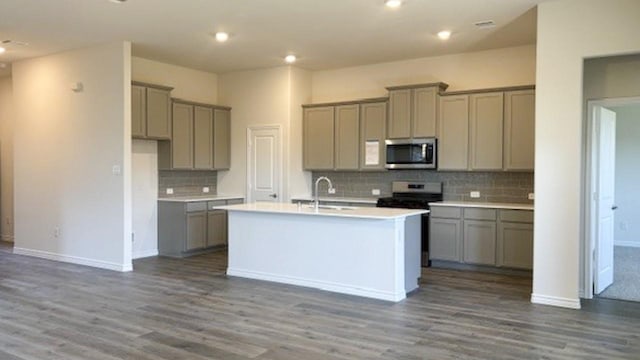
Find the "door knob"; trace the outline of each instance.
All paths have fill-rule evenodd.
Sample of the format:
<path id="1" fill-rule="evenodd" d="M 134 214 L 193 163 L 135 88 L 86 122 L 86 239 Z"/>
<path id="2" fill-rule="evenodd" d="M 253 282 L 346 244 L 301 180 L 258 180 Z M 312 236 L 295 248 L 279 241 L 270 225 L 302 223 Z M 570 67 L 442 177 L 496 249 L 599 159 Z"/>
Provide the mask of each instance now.
<path id="1" fill-rule="evenodd" d="M 271 194 L 268 196 L 275 199 L 276 197 L 277 199 L 277 194 L 273 193 L 275 194 Z"/>
<path id="2" fill-rule="evenodd" d="M 614 210 L 616 210 L 618 207 L 615 205 L 613 205 L 611 209 Z"/>

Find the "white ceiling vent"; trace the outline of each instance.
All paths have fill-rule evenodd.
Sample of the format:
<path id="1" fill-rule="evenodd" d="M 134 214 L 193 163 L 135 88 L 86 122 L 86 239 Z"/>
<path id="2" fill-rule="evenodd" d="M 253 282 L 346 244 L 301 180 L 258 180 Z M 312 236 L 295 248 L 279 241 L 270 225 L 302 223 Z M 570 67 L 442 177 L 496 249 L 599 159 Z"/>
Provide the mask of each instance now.
<path id="1" fill-rule="evenodd" d="M 484 21 L 480 21 L 473 24 L 479 29 L 485 29 L 492 28 L 496 26 L 495 22 L 492 20 L 488 20 Z"/>
<path id="2" fill-rule="evenodd" d="M 6 45 L 25 46 L 29 45 L 27 44 L 29 43 L 8 39 L 7 40 L 3 40 L 2 39 L 1 44 Z"/>

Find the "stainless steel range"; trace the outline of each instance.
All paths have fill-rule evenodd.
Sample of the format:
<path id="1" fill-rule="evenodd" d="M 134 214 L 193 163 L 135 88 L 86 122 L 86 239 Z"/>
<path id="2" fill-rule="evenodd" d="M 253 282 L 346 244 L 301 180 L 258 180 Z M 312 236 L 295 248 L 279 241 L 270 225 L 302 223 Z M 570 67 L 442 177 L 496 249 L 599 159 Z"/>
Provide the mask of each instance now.
<path id="1" fill-rule="evenodd" d="M 377 207 L 395 208 L 424 209 L 429 209 L 429 202 L 443 201 L 442 186 L 441 182 L 434 183 L 399 181 L 392 182 L 392 196 L 378 199 L 377 203 Z M 429 251 L 429 215 L 425 214 L 422 218 L 422 267 L 430 266 L 428 251 Z"/>

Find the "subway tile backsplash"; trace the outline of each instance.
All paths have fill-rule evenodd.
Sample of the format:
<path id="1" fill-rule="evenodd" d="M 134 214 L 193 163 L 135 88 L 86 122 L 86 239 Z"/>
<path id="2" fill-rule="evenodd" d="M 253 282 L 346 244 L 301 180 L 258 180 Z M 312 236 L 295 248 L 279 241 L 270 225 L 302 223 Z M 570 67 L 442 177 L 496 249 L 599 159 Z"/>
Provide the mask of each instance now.
<path id="1" fill-rule="evenodd" d="M 217 194 L 217 171 L 190 171 L 168 170 L 159 170 L 159 196 L 165 197 L 180 196 L 203 195 L 202 188 L 207 187 L 211 188 L 209 194 Z M 166 188 L 173 188 L 174 192 L 174 195 L 166 195 Z"/>
<path id="2" fill-rule="evenodd" d="M 335 196 L 346 197 L 375 197 L 371 194 L 372 189 L 380 189 L 380 196 L 391 196 L 391 181 L 403 181 L 442 182 L 444 199 L 448 201 L 470 201 L 520 203 L 533 203 L 528 198 L 528 194 L 533 192 L 533 172 L 444 172 L 429 170 L 395 170 L 384 172 L 313 172 L 313 181 L 322 176 L 326 176 L 331 179 L 336 190 Z M 320 186 L 320 194 L 326 194 L 327 185 L 324 181 Z M 470 198 L 470 191 L 480 191 L 480 198 Z"/>

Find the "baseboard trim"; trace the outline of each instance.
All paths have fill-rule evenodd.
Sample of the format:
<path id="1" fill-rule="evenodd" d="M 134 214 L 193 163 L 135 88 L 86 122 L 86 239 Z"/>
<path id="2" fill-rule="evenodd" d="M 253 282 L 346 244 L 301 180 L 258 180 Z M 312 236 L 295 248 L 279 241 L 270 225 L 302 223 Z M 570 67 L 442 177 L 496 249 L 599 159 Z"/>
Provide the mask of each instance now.
<path id="1" fill-rule="evenodd" d="M 121 264 L 86 258 L 59 254 L 38 250 L 14 247 L 13 252 L 14 254 L 34 257 L 50 260 L 86 266 L 122 272 L 128 272 L 133 270 L 132 264 Z"/>
<path id="2" fill-rule="evenodd" d="M 151 250 L 146 250 L 142 251 L 134 252 L 132 258 L 135 259 L 139 259 L 148 257 L 152 257 L 157 256 L 159 255 L 158 250 L 159 249 L 149 249 Z"/>
<path id="3" fill-rule="evenodd" d="M 547 305 L 566 308 L 575 309 L 581 309 L 580 299 L 578 298 L 574 299 L 543 295 L 537 294 L 531 294 L 531 302 L 535 304 Z"/>
<path id="4" fill-rule="evenodd" d="M 640 248 L 640 242 L 630 241 L 614 241 L 614 246 L 616 246 L 629 247 Z"/>
<path id="5" fill-rule="evenodd" d="M 247 278 L 274 282 L 307 287 L 314 288 L 326 291 L 359 296 L 389 301 L 396 302 L 400 301 L 406 298 L 406 293 L 396 293 L 372 289 L 360 288 L 348 285 L 324 281 L 314 280 L 268 273 L 240 269 L 228 268 L 227 275 L 231 276 Z"/>

